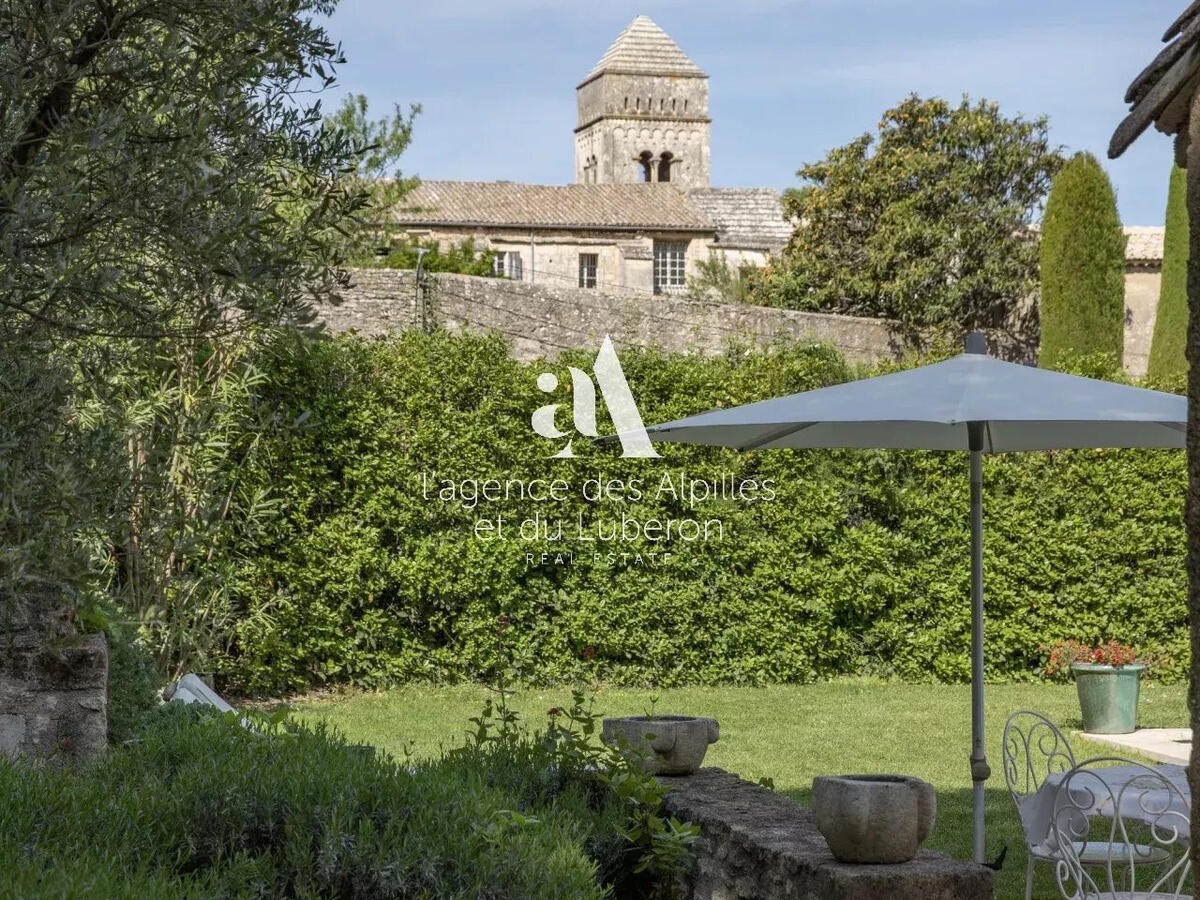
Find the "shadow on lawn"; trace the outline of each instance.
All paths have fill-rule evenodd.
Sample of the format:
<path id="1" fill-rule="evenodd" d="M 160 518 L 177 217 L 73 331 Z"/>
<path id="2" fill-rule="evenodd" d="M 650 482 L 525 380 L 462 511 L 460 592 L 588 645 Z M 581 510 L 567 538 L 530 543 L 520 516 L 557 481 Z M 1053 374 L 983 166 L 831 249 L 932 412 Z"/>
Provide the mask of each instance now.
<path id="1" fill-rule="evenodd" d="M 995 899 L 1023 898 L 1026 861 L 1026 846 L 1023 832 L 1013 803 L 1004 786 L 995 787 L 996 777 L 995 771 L 985 794 L 985 811 L 987 826 L 986 858 L 990 862 L 996 860 L 1006 846 L 1007 852 L 1001 867 L 995 874 Z M 921 849 L 938 850 L 956 859 L 969 860 L 972 854 L 973 796 L 971 789 L 937 790 L 937 819 L 934 831 Z M 1035 871 L 1034 900 L 1056 900 L 1062 896 L 1055 883 L 1052 866 L 1039 864 Z M 811 787 L 779 792 L 806 807 L 811 807 Z"/>

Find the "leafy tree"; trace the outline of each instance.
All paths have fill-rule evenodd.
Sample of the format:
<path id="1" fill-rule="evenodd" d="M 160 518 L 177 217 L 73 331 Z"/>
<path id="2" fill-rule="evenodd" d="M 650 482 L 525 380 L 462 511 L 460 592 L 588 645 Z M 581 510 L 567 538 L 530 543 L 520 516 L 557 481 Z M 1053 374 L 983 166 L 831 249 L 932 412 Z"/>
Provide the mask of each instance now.
<path id="1" fill-rule="evenodd" d="M 309 96 L 311 84 L 330 85 L 341 53 L 318 23 L 335 5 L 327 0 L 51 0 L 0 5 L 0 243 L 0 558 L 0 595 L 9 596 L 43 580 L 94 591 L 109 582 L 146 622 L 166 602 L 187 605 L 187 595 L 170 593 L 209 576 L 200 572 L 239 515 L 258 501 L 241 495 L 233 475 L 253 436 L 229 444 L 224 437 L 251 418 L 271 422 L 270 411 L 254 407 L 247 348 L 266 346 L 282 328 L 312 322 L 318 304 L 335 298 L 341 284 L 342 234 L 369 199 L 344 173 L 354 170 L 357 149 L 341 130 L 323 128 L 319 104 Z"/>
<path id="2" fill-rule="evenodd" d="M 421 265 L 424 272 L 442 272 L 482 276 L 495 276 L 494 253 L 477 249 L 473 239 L 468 238 L 458 244 L 441 244 L 436 239 L 422 240 L 405 240 L 394 243 L 387 257 L 374 259 L 372 263 L 387 268 L 416 269 L 419 251 L 424 251 Z"/>
<path id="3" fill-rule="evenodd" d="M 389 214 L 397 202 L 416 185 L 418 179 L 404 176 L 398 167 L 399 160 L 411 141 L 414 120 L 421 110 L 420 105 L 412 105 L 406 114 L 397 103 L 390 117 L 370 119 L 366 95 L 350 94 L 345 97 L 340 107 L 325 119 L 326 129 L 350 141 L 356 152 L 352 181 L 370 198 L 356 217 L 356 227 L 346 233 L 346 254 L 351 260 L 361 262 L 371 257 L 376 247 L 388 244 L 386 236 Z"/>
<path id="4" fill-rule="evenodd" d="M 995 103 L 964 100 L 957 104 L 912 95 L 883 115 L 876 135 L 866 134 L 798 171 L 805 185 L 784 194 L 785 209 L 799 224 L 781 258 L 772 265 L 759 293 L 759 301 L 786 307 L 892 318 L 915 330 L 936 326 L 1006 328 L 1019 303 L 1035 291 L 1037 280 L 1037 247 L 1025 234 L 1062 159 L 1048 141 L 1046 119 L 1005 118 Z"/>
<path id="5" fill-rule="evenodd" d="M 0 11 L 0 64 L 8 86 L 0 110 L 0 297 L 5 337 L 109 333 L 128 337 L 218 329 L 231 313 L 273 321 L 308 321 L 314 301 L 330 296 L 336 287 L 334 227 L 364 204 L 337 175 L 354 164 L 354 150 L 341 132 L 321 129 L 318 103 L 301 104 L 299 78 L 330 79 L 341 53 L 314 20 L 334 7 L 325 0 L 53 0 L 47 3 L 5 5 Z M 305 215 L 281 216 L 288 204 L 298 206 Z"/>
<path id="6" fill-rule="evenodd" d="M 1110 181 L 1097 160 L 1087 152 L 1075 155 L 1055 177 L 1043 220 L 1041 246 L 1041 345 L 1039 361 L 1043 367 L 1060 367 L 1069 357 L 1105 353 L 1119 366 L 1123 356 L 1124 324 L 1124 268 L 1125 238 L 1116 209 L 1116 200 Z"/>
<path id="7" fill-rule="evenodd" d="M 1187 370 L 1185 351 L 1187 324 L 1187 274 L 1189 255 L 1189 221 L 1186 203 L 1187 171 L 1177 165 L 1172 168 L 1166 215 L 1161 285 L 1147 374 L 1156 379 L 1185 374 Z"/>

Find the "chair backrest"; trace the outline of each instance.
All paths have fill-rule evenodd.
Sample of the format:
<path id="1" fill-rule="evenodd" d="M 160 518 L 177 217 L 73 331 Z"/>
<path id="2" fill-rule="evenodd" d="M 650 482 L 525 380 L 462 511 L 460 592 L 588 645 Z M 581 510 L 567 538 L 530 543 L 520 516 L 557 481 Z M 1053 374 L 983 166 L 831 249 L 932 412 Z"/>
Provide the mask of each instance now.
<path id="1" fill-rule="evenodd" d="M 1068 740 L 1051 721 L 1040 713 L 1028 710 L 1020 710 L 1010 715 L 1005 726 L 1002 739 L 1004 775 L 1010 794 L 1020 807 L 1020 800 L 1034 793 L 1045 781 L 1047 776 L 1065 772 L 1075 767 L 1076 761 Z"/>
<path id="2" fill-rule="evenodd" d="M 1064 898 L 1109 896 L 1133 899 L 1152 895 L 1156 898 L 1190 898 L 1190 804 L 1183 792 L 1162 770 L 1115 757 L 1089 759 L 1068 771 L 1056 788 L 1052 828 L 1057 860 L 1055 876 Z"/>

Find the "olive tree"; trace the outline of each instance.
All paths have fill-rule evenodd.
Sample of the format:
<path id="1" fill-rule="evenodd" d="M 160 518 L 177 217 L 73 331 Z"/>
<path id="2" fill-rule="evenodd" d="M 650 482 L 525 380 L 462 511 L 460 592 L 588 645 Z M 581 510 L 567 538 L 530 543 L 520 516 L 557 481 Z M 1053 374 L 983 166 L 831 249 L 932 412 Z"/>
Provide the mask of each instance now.
<path id="1" fill-rule="evenodd" d="M 253 440 L 224 441 L 230 421 L 254 419 L 275 428 L 269 411 L 254 408 L 252 357 L 281 329 L 311 326 L 320 303 L 335 300 L 343 277 L 339 265 L 345 235 L 368 200 L 360 185 L 344 177 L 357 163 L 355 142 L 341 129 L 324 126 L 319 91 L 331 84 L 342 53 L 319 23 L 334 7 L 325 0 L 47 0 L 0 3 L 0 345 L 0 589 L 10 594 L 35 581 L 51 581 L 83 589 L 110 584 L 151 620 L 200 567 L 241 503 L 256 510 L 260 500 L 238 496 L 236 473 Z"/>

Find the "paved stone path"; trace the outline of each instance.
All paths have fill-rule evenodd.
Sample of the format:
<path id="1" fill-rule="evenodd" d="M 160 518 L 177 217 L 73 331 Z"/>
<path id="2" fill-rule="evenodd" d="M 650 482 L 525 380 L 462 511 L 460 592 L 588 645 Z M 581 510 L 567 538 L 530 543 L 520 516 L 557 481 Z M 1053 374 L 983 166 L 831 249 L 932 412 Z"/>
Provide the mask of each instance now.
<path id="1" fill-rule="evenodd" d="M 1181 765 L 1187 765 L 1190 760 L 1192 744 L 1192 730 L 1187 728 L 1142 728 L 1132 733 L 1120 735 L 1080 733 L 1082 738 L 1109 745 L 1124 751 L 1132 751 L 1159 762 Z"/>

